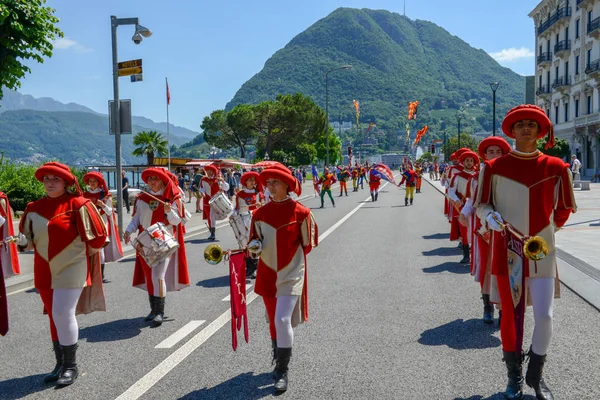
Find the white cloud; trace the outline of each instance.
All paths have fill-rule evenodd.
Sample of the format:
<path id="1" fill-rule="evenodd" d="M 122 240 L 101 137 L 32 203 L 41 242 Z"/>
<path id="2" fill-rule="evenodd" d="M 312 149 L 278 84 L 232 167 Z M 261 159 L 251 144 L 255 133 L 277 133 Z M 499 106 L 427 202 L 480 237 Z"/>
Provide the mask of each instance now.
<path id="1" fill-rule="evenodd" d="M 503 61 L 506 62 L 515 62 L 525 58 L 530 58 L 535 56 L 535 53 L 529 49 L 523 47 L 519 48 L 521 49 L 514 48 L 504 49 L 498 52 L 489 53 L 492 58 L 499 62 Z"/>
<path id="2" fill-rule="evenodd" d="M 92 50 L 93 49 L 88 48 L 83 45 L 78 43 L 74 40 L 71 39 L 67 37 L 63 37 L 65 38 L 60 38 L 54 41 L 53 45 L 55 49 L 72 49 L 78 52 L 88 52 Z"/>

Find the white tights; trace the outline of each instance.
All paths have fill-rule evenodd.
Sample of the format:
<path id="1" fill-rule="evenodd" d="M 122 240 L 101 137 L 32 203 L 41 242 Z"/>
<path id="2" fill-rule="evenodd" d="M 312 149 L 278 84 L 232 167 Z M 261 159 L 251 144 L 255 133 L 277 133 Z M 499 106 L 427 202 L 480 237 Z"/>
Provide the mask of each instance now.
<path id="1" fill-rule="evenodd" d="M 552 334 L 553 325 L 552 321 L 553 313 L 553 305 L 555 285 L 555 278 L 532 278 L 528 280 L 529 289 L 532 299 L 534 318 L 535 324 L 532 339 L 532 351 L 538 355 L 546 355 L 547 351 L 549 347 Z"/>
<path id="2" fill-rule="evenodd" d="M 274 323 L 276 328 L 277 336 L 277 348 L 291 348 L 293 344 L 293 331 L 291 322 L 292 314 L 298 300 L 299 296 L 279 296 L 277 300 Z"/>
<path id="3" fill-rule="evenodd" d="M 76 307 L 83 289 L 84 288 L 76 288 L 74 289 L 54 289 L 52 303 L 52 315 L 56 328 L 59 341 L 62 346 L 69 346 L 77 343 L 78 339 L 78 323 L 75 315 Z"/>
<path id="4" fill-rule="evenodd" d="M 166 297 L 166 290 L 165 277 L 166 273 L 169 263 L 170 257 L 167 257 L 166 259 L 157 264 L 152 266 L 152 281 L 154 289 L 152 295 L 159 297 Z"/>

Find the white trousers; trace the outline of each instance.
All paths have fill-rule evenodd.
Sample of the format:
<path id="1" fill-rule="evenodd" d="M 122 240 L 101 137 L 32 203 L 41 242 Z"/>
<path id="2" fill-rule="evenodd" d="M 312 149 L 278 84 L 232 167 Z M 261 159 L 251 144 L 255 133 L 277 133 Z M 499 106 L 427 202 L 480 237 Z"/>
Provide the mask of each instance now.
<path id="1" fill-rule="evenodd" d="M 534 327 L 532 339 L 532 351 L 538 355 L 546 355 L 547 351 L 549 347 L 553 328 L 553 308 L 555 285 L 555 278 L 533 278 L 528 280 L 529 289 L 532 299 L 535 326 Z"/>
<path id="2" fill-rule="evenodd" d="M 294 336 L 291 322 L 292 314 L 298 300 L 299 296 L 279 296 L 277 300 L 274 323 L 276 328 L 277 336 L 277 348 L 291 348 L 293 344 L 293 338 Z"/>
<path id="3" fill-rule="evenodd" d="M 75 315 L 76 307 L 83 289 L 84 288 L 76 288 L 74 289 L 54 289 L 52 303 L 52 315 L 57 332 L 59 343 L 63 346 L 69 346 L 77 343 L 78 339 L 78 323 Z"/>
<path id="4" fill-rule="evenodd" d="M 165 277 L 169 263 L 171 257 L 167 257 L 166 259 L 152 266 L 152 275 L 153 293 L 150 293 L 154 296 L 161 297 L 166 297 L 166 288 Z"/>

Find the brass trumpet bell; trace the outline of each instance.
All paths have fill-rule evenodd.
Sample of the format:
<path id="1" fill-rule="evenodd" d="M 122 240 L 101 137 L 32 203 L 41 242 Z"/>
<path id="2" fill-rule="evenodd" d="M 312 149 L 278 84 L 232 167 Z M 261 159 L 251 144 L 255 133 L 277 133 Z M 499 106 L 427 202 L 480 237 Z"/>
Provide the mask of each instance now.
<path id="1" fill-rule="evenodd" d="M 211 244 L 206 247 L 204 251 L 204 258 L 207 263 L 213 265 L 217 265 L 223 260 L 224 252 L 220 246 L 216 244 Z"/>
<path id="2" fill-rule="evenodd" d="M 523 244 L 523 251 L 526 258 L 533 261 L 539 261 L 543 259 L 547 256 L 549 250 L 547 241 L 543 238 L 539 236 L 533 236 L 526 239 Z"/>

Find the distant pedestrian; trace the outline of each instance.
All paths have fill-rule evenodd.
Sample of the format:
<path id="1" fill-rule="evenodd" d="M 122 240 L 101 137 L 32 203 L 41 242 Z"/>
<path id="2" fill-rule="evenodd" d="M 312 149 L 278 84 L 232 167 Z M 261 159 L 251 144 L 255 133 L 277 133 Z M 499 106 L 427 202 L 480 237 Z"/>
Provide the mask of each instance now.
<path id="1" fill-rule="evenodd" d="M 128 178 L 126 176 L 126 172 L 124 169 L 122 172 L 122 190 L 123 202 L 125 203 L 126 211 L 127 209 L 127 214 L 130 214 L 130 210 L 129 199 L 128 189 L 130 186 Z M 121 210 L 119 210 L 120 214 Z"/>
<path id="2" fill-rule="evenodd" d="M 582 165 L 575 154 L 572 155 L 571 164 L 571 171 L 573 176 L 573 180 L 576 181 L 576 180 L 580 180 L 580 170 Z"/>

